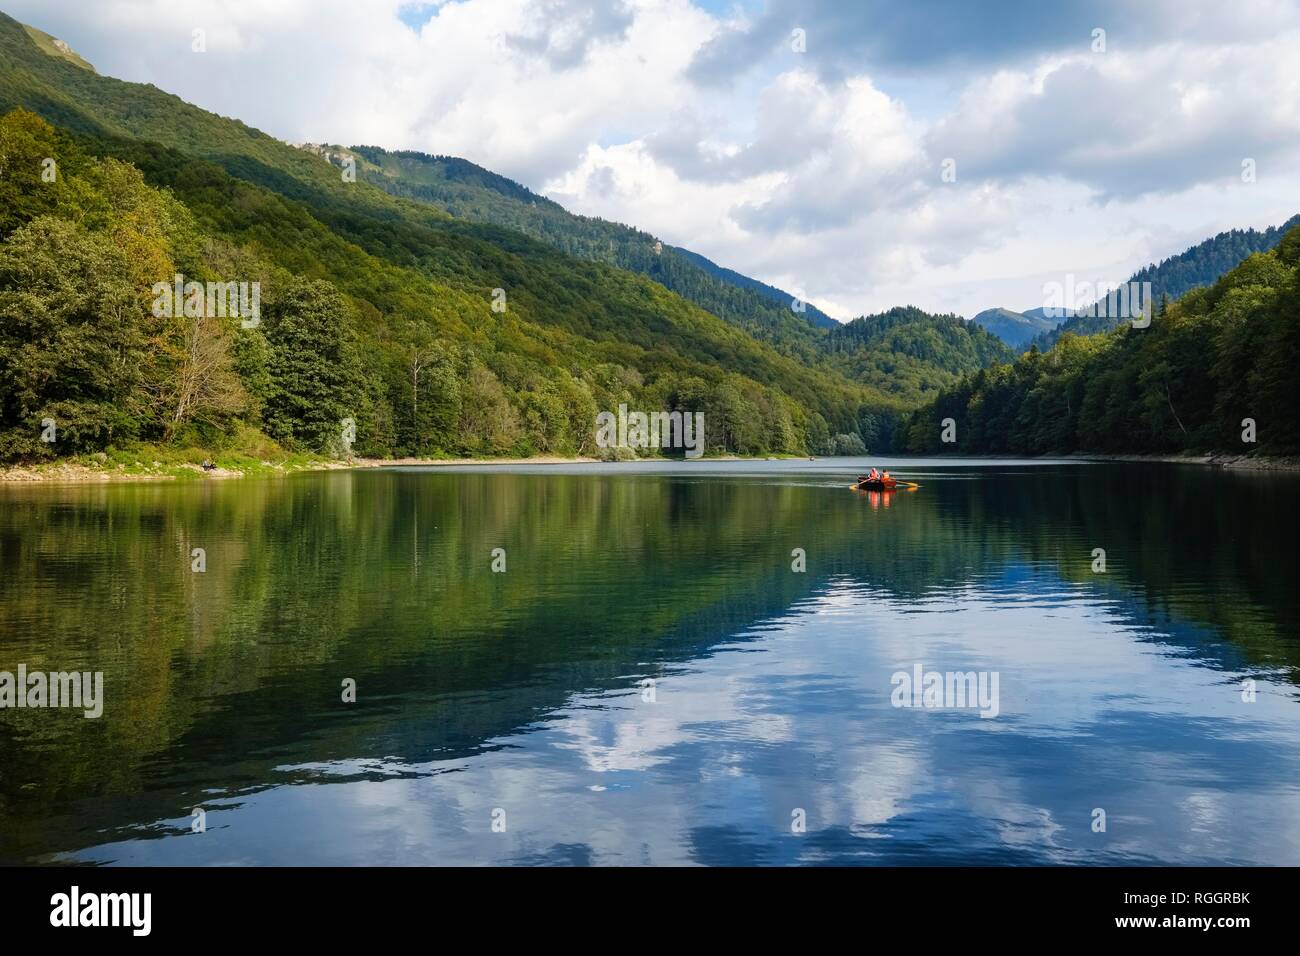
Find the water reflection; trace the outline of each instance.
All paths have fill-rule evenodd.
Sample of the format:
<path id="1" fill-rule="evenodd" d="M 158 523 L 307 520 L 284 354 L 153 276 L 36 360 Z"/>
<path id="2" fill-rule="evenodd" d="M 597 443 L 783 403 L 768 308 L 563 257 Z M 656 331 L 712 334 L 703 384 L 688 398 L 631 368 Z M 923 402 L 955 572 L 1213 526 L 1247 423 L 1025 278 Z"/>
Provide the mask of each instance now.
<path id="1" fill-rule="evenodd" d="M 1292 479 L 1120 466 L 932 470 L 921 491 L 878 506 L 845 488 L 857 464 L 784 465 L 671 474 L 347 473 L 229 484 L 4 489 L 0 517 L 0 670 L 26 662 L 105 670 L 108 708 L 100 722 L 49 711 L 0 711 L 0 858 L 135 863 L 1076 863 L 1297 861 L 1296 609 L 1285 530 L 1296 525 Z M 892 708 L 890 675 L 920 662 L 928 669 L 1000 673 L 1000 715 Z M 357 680 L 358 704 L 339 703 L 342 678 Z M 204 546 L 209 571 L 194 575 L 187 554 Z M 1091 573 L 1092 548 L 1107 548 L 1108 573 Z M 190 833 L 192 807 L 206 808 L 207 833 Z M 791 549 L 806 549 L 807 573 L 791 572 Z M 508 553 L 507 573 L 490 572 L 495 547 Z M 1257 700 L 1241 701 L 1244 678 L 1257 680 Z M 1090 828 L 1096 807 L 1107 810 L 1106 833 Z M 802 810 L 807 832 L 791 833 L 792 813 Z"/>

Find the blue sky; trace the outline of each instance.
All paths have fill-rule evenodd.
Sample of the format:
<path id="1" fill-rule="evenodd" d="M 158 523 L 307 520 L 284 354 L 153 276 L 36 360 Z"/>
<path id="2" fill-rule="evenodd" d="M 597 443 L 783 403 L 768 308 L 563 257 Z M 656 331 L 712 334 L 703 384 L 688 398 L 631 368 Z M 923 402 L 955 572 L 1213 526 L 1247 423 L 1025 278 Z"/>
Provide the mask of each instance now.
<path id="1" fill-rule="evenodd" d="M 6 0 L 5 12 L 63 38 L 107 75 L 149 83 L 291 142 L 369 143 L 463 156 L 545 193 L 577 212 L 621 220 L 803 296 L 841 319 L 903 303 L 969 315 L 993 305 L 1024 309 L 1042 304 L 1044 285 L 1066 279 L 1120 282 L 1136 269 L 1226 228 L 1276 225 L 1300 208 L 1300 7 L 1288 0 L 1086 2 L 895 0 L 444 0 L 434 3 L 368 0 Z M 189 50 L 194 29 L 206 30 L 207 52 Z"/>

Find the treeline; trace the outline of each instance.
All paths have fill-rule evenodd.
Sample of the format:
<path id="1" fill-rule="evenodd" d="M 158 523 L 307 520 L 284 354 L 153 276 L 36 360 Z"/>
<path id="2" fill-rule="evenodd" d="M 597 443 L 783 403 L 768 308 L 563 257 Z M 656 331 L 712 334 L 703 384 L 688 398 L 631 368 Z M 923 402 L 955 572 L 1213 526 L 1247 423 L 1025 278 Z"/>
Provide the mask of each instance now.
<path id="1" fill-rule="evenodd" d="M 148 86 L 97 75 L 39 47 L 19 23 L 0 13 L 0 112 L 28 108 L 63 131 L 55 153 L 62 183 L 75 184 L 78 175 L 66 150 L 129 165 L 188 212 L 199 254 L 174 257 L 187 278 L 202 281 L 261 280 L 265 310 L 260 335 L 273 350 L 284 301 L 320 303 L 349 345 L 330 366 L 349 382 L 359 364 L 365 387 L 346 392 L 356 425 L 356 452 L 370 454 L 513 454 L 584 451 L 587 405 L 705 412 L 708 453 L 886 451 L 894 423 L 929 392 L 968 368 L 941 365 L 961 353 L 908 340 L 904 331 L 859 342 L 860 357 L 828 352 L 829 335 L 815 309 L 794 313 L 779 292 L 703 263 L 630 227 L 574 215 L 511 182 L 463 161 L 366 150 L 384 169 L 358 153 L 355 181 L 324 159 Z M 244 434 L 251 442 L 274 425 L 260 411 L 268 385 L 252 372 L 238 378 L 240 402 L 222 402 L 219 415 L 183 399 L 181 417 L 163 429 L 135 416 L 133 432 L 189 443 Z M 0 240 L 45 214 L 97 231 L 76 208 L 49 210 L 39 203 L 54 194 L 23 158 L 0 206 Z M 325 414 L 306 415 L 307 399 L 293 402 L 307 428 L 281 427 L 276 436 L 307 449 L 339 407 L 326 403 Z M 300 280 L 326 282 L 330 289 L 286 299 Z M 258 336 L 235 331 L 231 351 L 257 350 Z M 674 409 L 680 399 L 704 407 Z M 15 427 L 12 409 L 0 427 Z M 505 311 L 494 311 L 497 289 Z"/>
<path id="2" fill-rule="evenodd" d="M 893 308 L 884 313 L 860 317 L 829 331 L 824 347 L 828 366 L 855 380 L 898 396 L 907 405 L 914 407 L 944 388 L 955 384 L 962 376 L 1001 361 L 1010 361 L 1015 354 L 993 334 L 954 315 L 935 315 L 912 306 Z"/>
<path id="3" fill-rule="evenodd" d="M 1262 230 L 1248 229 L 1222 232 L 1178 254 L 1139 270 L 1128 281 L 1139 285 L 1150 282 L 1152 304 L 1179 298 L 1193 289 L 1210 285 L 1253 254 L 1272 250 L 1290 230 L 1300 223 L 1300 215 L 1295 215 L 1284 224 Z M 1031 342 L 1041 351 L 1047 351 L 1063 334 L 1091 335 L 1110 330 L 1128 321 L 1129 315 L 1121 309 L 1117 294 L 1111 293 L 1101 307 L 1070 316 L 1056 327 L 1040 334 Z"/>
<path id="4" fill-rule="evenodd" d="M 469 220 L 509 227 L 581 259 L 608 263 L 644 275 L 807 367 L 824 369 L 898 399 L 900 406 L 913 406 L 938 389 L 956 382 L 962 374 L 1000 360 L 1010 360 L 1012 354 L 995 338 L 951 316 L 936 316 L 913 307 L 895 308 L 884 314 L 856 319 L 842 326 L 807 302 L 796 312 L 792 295 L 722 267 L 690 251 L 659 243 L 649 234 L 620 223 L 578 215 L 508 179 L 461 159 L 365 146 L 348 150 L 326 147 L 331 162 L 342 163 L 344 154 L 354 154 L 359 176 L 394 195 L 415 199 Z M 880 450 L 867 433 L 859 434 L 869 448 Z"/>
<path id="5" fill-rule="evenodd" d="M 1252 255 L 1209 287 L 1195 289 L 1173 303 L 1161 303 L 1148 328 L 1121 327 L 1097 336 L 1064 335 L 1049 352 L 1032 349 L 1013 363 L 996 365 L 968 376 L 911 415 L 898 442 L 909 452 L 1026 455 L 1075 452 L 1146 454 L 1218 451 L 1289 453 L 1300 451 L 1300 418 L 1295 403 L 1300 355 L 1300 227 L 1293 227 L 1270 252 Z M 944 442 L 945 422 L 951 419 L 947 432 L 956 442 Z"/>
<path id="6" fill-rule="evenodd" d="M 369 256 L 290 202 L 234 180 L 207 164 L 132 144 L 102 145 L 138 159 L 176 189 L 157 188 L 129 161 L 92 154 L 81 140 L 20 109 L 0 118 L 0 459 L 8 461 L 90 452 L 134 442 L 167 442 L 259 453 L 283 449 L 382 456 L 595 454 L 595 415 L 619 407 L 704 412 L 707 453 L 775 454 L 832 451 L 837 433 L 857 435 L 858 419 L 890 406 L 856 400 L 847 384 L 828 382 L 823 390 L 808 372 L 805 393 L 840 410 L 829 419 L 778 389 L 709 361 L 765 375 L 781 374 L 740 331 L 703 326 L 681 311 L 685 304 L 641 279 L 639 289 L 616 273 L 560 277 L 478 243 L 469 249 L 503 260 L 490 266 L 520 299 L 501 315 L 492 313 L 490 289 L 430 286 L 411 271 Z M 155 285 L 178 276 L 197 283 L 238 281 L 260 286 L 260 313 L 254 322 L 179 309 L 157 314 Z M 354 219 L 339 226 L 396 259 L 405 236 L 394 226 Z M 569 327 L 535 326 L 515 313 L 544 311 L 535 300 L 545 297 Z M 443 237 L 431 249 L 444 273 L 467 250 Z M 630 339 L 641 326 L 650 349 L 617 340 L 608 329 L 617 312 Z M 684 359 L 666 344 L 673 341 L 697 348 L 701 359 Z M 582 296 L 593 279 L 607 279 L 599 295 Z M 628 302 L 621 312 L 598 301 L 612 295 Z M 58 158 L 48 179 L 44 160 Z"/>
<path id="7" fill-rule="evenodd" d="M 576 258 L 602 262 L 649 277 L 675 293 L 803 362 L 816 361 L 821 335 L 811 320 L 824 327 L 833 321 L 814 307 L 806 304 L 801 314 L 791 309 L 792 297 L 748 279 L 748 287 L 726 279 L 720 267 L 707 268 L 703 259 L 659 243 L 650 235 L 633 227 L 595 217 L 577 215 L 509 179 L 460 158 L 430 155 L 411 150 L 389 151 L 373 146 L 361 146 L 346 150 L 332 149 L 331 160 L 339 163 L 344 153 L 358 157 L 358 175 L 394 195 L 430 203 L 462 219 L 504 226 L 544 242 Z"/>

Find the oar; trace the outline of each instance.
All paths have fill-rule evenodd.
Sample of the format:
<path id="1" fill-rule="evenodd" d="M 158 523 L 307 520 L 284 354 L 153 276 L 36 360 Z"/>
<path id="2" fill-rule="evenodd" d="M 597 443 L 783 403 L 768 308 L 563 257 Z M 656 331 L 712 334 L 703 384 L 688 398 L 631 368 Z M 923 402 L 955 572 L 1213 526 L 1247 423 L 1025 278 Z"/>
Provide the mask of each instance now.
<path id="1" fill-rule="evenodd" d="M 884 490 L 917 490 L 922 486 L 914 482 L 898 480 L 893 488 Z M 850 490 L 862 490 L 857 483 L 849 485 Z"/>

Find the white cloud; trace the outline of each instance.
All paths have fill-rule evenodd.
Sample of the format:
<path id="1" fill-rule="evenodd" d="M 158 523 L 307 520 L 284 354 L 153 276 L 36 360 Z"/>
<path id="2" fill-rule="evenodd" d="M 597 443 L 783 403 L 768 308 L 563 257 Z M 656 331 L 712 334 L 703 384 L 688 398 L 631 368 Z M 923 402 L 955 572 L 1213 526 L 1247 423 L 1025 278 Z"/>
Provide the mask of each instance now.
<path id="1" fill-rule="evenodd" d="M 1029 72 L 1004 71 L 971 84 L 955 109 L 932 128 L 928 146 L 936 153 L 958 156 L 967 175 L 1008 179 L 1057 174 L 1091 186 L 1103 197 L 1129 197 L 1151 192 L 1177 193 L 1198 183 L 1237 179 L 1244 156 L 1282 168 L 1300 158 L 1300 37 L 1299 32 L 1247 46 L 1209 47 L 1178 43 L 1125 53 L 1085 54 L 1046 63 Z"/>
<path id="2" fill-rule="evenodd" d="M 905 303 L 968 314 L 996 304 L 1025 309 L 1037 303 L 1043 277 L 1097 268 L 1118 277 L 1227 227 L 1276 225 L 1300 206 L 1300 39 L 1294 10 L 1263 0 L 1238 14 L 1213 5 L 1161 3 L 1109 29 L 1109 53 L 1093 54 L 1071 40 L 1073 23 L 1034 20 L 1011 44 L 963 55 L 961 33 L 945 32 L 942 63 L 912 44 L 922 24 L 898 24 L 898 44 L 884 52 L 875 33 L 855 32 L 839 7 L 809 14 L 809 53 L 794 54 L 785 41 L 784 0 L 728 20 L 681 0 L 449 0 L 426 7 L 427 20 L 413 28 L 406 0 L 229 0 L 108 2 L 11 0 L 10 13 L 69 41 L 104 73 L 150 83 L 287 140 L 362 143 L 463 156 L 550 194 L 576 211 L 627 222 L 801 296 L 842 317 Z M 722 40 L 729 51 L 746 50 L 729 83 L 716 83 Z M 899 84 L 910 55 L 913 73 L 944 78 L 942 83 Z M 1240 162 L 1248 156 L 1258 163 L 1258 182 L 1240 183 Z M 191 30 L 206 29 L 208 53 L 190 53 Z M 944 158 L 957 160 L 957 183 L 939 180 Z M 701 62 L 714 73 L 700 86 Z"/>

